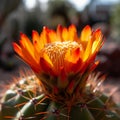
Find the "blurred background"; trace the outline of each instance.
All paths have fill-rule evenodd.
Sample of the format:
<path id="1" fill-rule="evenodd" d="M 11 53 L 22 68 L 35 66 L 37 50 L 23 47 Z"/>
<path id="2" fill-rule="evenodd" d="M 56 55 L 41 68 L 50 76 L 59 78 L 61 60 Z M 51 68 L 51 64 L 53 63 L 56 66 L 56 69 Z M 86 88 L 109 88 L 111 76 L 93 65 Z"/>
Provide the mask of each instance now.
<path id="1" fill-rule="evenodd" d="M 105 43 L 98 56 L 101 62 L 97 69 L 108 76 L 106 81 L 119 87 L 120 79 L 120 0 L 65 0 L 0 0 L 0 80 L 1 84 L 3 84 L 14 76 L 18 76 L 19 74 L 20 66 L 24 66 L 24 67 L 29 69 L 29 67 L 16 57 L 11 44 L 14 41 L 18 42 L 20 32 L 27 34 L 30 38 L 32 30 L 36 30 L 40 32 L 41 32 L 42 28 L 44 25 L 49 27 L 55 29 L 58 24 L 60 24 L 64 26 L 69 26 L 71 23 L 76 25 L 79 34 L 81 30 L 84 26 L 88 24 L 92 26 L 93 29 L 97 28 L 101 28 L 102 31 L 104 35 L 105 41 Z"/>

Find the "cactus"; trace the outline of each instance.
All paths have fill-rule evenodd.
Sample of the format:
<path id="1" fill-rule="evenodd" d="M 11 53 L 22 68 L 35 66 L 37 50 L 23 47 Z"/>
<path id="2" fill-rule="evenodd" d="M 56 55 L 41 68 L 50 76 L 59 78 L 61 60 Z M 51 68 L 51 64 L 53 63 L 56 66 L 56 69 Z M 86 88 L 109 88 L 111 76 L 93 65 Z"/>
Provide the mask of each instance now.
<path id="1" fill-rule="evenodd" d="M 115 102 L 110 97 L 103 93 L 100 89 L 100 84 L 105 80 L 105 76 L 98 73 L 94 74 L 93 72 L 99 62 L 95 60 L 97 54 L 103 43 L 103 39 L 102 34 L 100 30 L 92 31 L 89 25 L 82 30 L 80 38 L 77 35 L 77 31 L 74 25 L 72 25 L 67 29 L 59 25 L 56 31 L 48 29 L 49 28 L 45 27 L 40 35 L 35 31 L 33 30 L 32 43 L 25 34 L 21 34 L 20 45 L 13 43 L 14 50 L 26 63 L 30 65 L 31 69 L 35 72 L 23 78 L 20 78 L 18 82 L 14 82 L 13 85 L 10 85 L 10 89 L 4 94 L 1 101 L 1 105 L 0 120 L 120 120 L 119 110 Z"/>

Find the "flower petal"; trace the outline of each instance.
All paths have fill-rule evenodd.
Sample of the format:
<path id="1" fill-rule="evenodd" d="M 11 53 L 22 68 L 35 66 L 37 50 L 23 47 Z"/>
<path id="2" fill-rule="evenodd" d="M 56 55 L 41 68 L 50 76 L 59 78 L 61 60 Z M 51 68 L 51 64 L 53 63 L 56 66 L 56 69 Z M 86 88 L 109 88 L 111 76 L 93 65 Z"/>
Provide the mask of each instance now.
<path id="1" fill-rule="evenodd" d="M 60 77 L 58 79 L 58 87 L 64 89 L 62 88 L 66 88 L 69 82 L 67 78 L 67 76 L 65 72 L 64 67 L 61 67 L 60 70 Z"/>
<path id="2" fill-rule="evenodd" d="M 85 29 L 84 27 L 81 33 L 80 40 L 83 41 L 88 41 L 90 36 L 91 36 L 92 31 L 90 26 L 89 25 L 85 26 Z"/>
<path id="3" fill-rule="evenodd" d="M 20 46 L 14 42 L 12 44 L 14 49 L 17 54 L 19 54 L 19 56 L 23 58 L 22 50 Z"/>
<path id="4" fill-rule="evenodd" d="M 54 76 L 56 75 L 56 74 L 53 69 L 53 65 L 49 57 L 45 52 L 43 56 L 43 57 L 40 58 L 40 65 L 43 71 L 44 72 L 45 72 Z"/>
<path id="5" fill-rule="evenodd" d="M 65 55 L 65 60 L 73 63 L 76 63 L 80 57 L 80 52 L 81 52 L 79 47 L 77 48 L 76 48 L 72 50 L 68 49 Z"/>
<path id="6" fill-rule="evenodd" d="M 83 61 L 86 61 L 89 57 L 91 53 L 92 46 L 92 42 L 93 43 L 91 39 L 90 38 L 87 44 L 86 48 L 84 52 Z"/>
<path id="7" fill-rule="evenodd" d="M 64 27 L 62 33 L 63 42 L 64 41 L 69 41 L 69 37 L 68 30 L 66 27 Z"/>
<path id="8" fill-rule="evenodd" d="M 57 38 L 58 40 L 56 41 L 61 41 L 62 42 L 63 41 L 62 34 L 63 27 L 60 25 L 58 25 L 57 30 Z"/>
<path id="9" fill-rule="evenodd" d="M 72 25 L 68 28 L 69 34 L 68 32 L 69 36 L 69 41 L 78 41 L 77 31 L 75 26 L 73 25 Z"/>
<path id="10" fill-rule="evenodd" d="M 94 51 L 99 51 L 99 50 L 102 45 L 102 41 L 103 43 L 102 38 L 103 37 L 100 29 L 99 29 L 97 30 L 93 33 L 92 39 L 94 39 L 94 41 L 92 47 L 92 53 L 96 52 Z"/>

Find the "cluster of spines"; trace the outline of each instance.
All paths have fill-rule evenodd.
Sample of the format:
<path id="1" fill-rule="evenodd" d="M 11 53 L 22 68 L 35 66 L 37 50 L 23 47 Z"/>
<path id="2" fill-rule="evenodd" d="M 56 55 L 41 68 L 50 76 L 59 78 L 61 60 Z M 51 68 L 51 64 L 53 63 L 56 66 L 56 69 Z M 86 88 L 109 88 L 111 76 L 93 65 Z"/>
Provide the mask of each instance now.
<path id="1" fill-rule="evenodd" d="M 95 89 L 92 88 L 95 87 L 91 82 L 92 87 L 88 84 L 87 89 L 91 90 L 91 93 L 88 93 L 86 100 L 83 100 L 79 98 L 80 100 L 73 105 L 70 105 L 73 103 L 68 102 L 69 104 L 62 103 L 58 101 L 55 101 L 50 98 L 41 91 L 38 91 L 42 88 L 36 83 L 37 79 L 33 74 L 33 76 L 24 78 L 25 79 L 20 80 L 20 82 L 15 85 L 12 86 L 10 90 L 7 91 L 3 99 L 2 100 L 2 109 L 0 115 L 0 116 L 2 120 L 52 120 L 58 120 L 56 119 L 63 120 L 74 120 L 78 118 L 81 118 L 85 120 L 97 120 L 95 119 L 102 120 L 119 120 L 120 118 L 118 111 L 118 109 L 116 105 L 109 97 L 98 91 L 95 92 Z"/>

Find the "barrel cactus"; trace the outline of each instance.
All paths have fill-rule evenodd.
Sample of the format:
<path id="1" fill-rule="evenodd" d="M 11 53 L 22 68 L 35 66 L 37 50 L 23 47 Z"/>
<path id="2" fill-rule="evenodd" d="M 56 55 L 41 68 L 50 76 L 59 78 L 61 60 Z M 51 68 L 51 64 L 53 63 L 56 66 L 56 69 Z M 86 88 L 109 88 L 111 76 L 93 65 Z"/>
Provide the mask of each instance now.
<path id="1" fill-rule="evenodd" d="M 32 36 L 32 41 L 23 33 L 20 34 L 21 40 L 18 42 L 21 44 L 13 43 L 13 47 L 16 53 L 30 66 L 33 71 L 34 72 L 24 77 L 19 79 L 18 82 L 14 82 L 2 97 L 1 104 L 0 120 L 120 120 L 119 109 L 113 100 L 99 89 L 101 84 L 104 80 L 105 76 L 98 73 L 93 73 L 94 69 L 95 69 L 99 62 L 100 61 L 96 61 L 96 56 L 103 44 L 103 36 L 100 29 L 92 31 L 90 26 L 86 26 L 82 31 L 80 37 L 78 37 L 76 29 L 74 25 L 69 26 L 68 28 L 58 25 L 57 30 L 52 30 L 45 27 L 40 35 L 35 31 L 33 31 Z"/>

